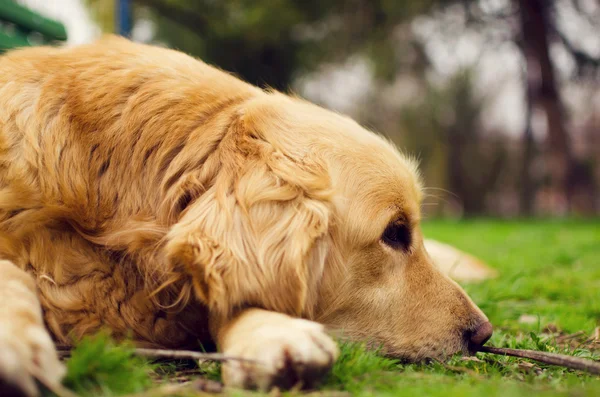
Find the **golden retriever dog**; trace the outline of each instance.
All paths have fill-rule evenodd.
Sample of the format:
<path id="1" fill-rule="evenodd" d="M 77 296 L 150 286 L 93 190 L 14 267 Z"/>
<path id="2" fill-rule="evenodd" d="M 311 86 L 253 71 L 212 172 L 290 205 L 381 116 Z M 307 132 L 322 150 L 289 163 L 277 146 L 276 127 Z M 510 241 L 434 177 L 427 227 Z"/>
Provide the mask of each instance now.
<path id="1" fill-rule="evenodd" d="M 224 354 L 251 360 L 227 362 L 222 369 L 225 384 L 234 387 L 259 388 L 309 386 L 332 366 L 339 352 L 331 332 L 381 348 L 383 353 L 410 361 L 476 350 L 492 335 L 492 325 L 462 289 L 437 269 L 425 249 L 419 224 L 421 188 L 415 163 L 398 152 L 390 143 L 359 126 L 351 119 L 278 92 L 262 90 L 181 53 L 109 37 L 92 44 L 71 48 L 36 48 L 13 51 L 0 59 L 0 374 L 5 387 L 15 387 L 32 396 L 36 393 L 34 374 L 42 374 L 51 382 L 59 382 L 64 372 L 53 343 L 67 344 L 107 327 L 116 338 L 132 337 L 139 345 L 197 349 L 200 343 L 214 343 Z"/>

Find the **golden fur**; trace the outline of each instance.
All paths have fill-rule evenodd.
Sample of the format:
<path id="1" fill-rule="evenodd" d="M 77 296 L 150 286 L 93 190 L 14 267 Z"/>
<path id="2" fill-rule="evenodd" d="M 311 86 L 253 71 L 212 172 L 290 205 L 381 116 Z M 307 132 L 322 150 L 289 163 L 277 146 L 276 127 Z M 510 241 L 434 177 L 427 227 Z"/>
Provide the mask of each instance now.
<path id="1" fill-rule="evenodd" d="M 462 290 L 434 267 L 425 251 L 419 226 L 421 190 L 415 164 L 397 152 L 392 145 L 343 116 L 325 110 L 297 98 L 258 89 L 184 54 L 111 37 L 92 44 L 69 49 L 40 48 L 15 51 L 0 58 L 0 254 L 2 258 L 0 295 L 8 291 L 7 280 L 35 280 L 46 326 L 56 341 L 65 344 L 107 326 L 119 338 L 131 333 L 139 344 L 170 347 L 192 347 L 213 341 L 226 353 L 261 359 L 273 365 L 260 368 L 231 364 L 225 366 L 225 381 L 232 385 L 267 387 L 281 382 L 277 375 L 285 360 L 327 370 L 337 355 L 336 347 L 317 322 L 348 337 L 368 340 L 393 355 L 414 361 L 467 350 L 465 334 L 487 320 Z M 394 221 L 411 232 L 406 247 L 395 248 L 381 241 L 382 232 Z M 20 301 L 31 300 L 32 286 L 2 301 L 13 317 L 40 310 L 34 302 L 19 310 Z M 40 315 L 32 315 L 28 323 L 36 330 L 43 326 Z M 0 336 L 0 351 L 15 343 Z M 0 378 L 7 366 L 0 357 Z M 299 380 L 309 382 L 308 375 L 299 374 Z"/>

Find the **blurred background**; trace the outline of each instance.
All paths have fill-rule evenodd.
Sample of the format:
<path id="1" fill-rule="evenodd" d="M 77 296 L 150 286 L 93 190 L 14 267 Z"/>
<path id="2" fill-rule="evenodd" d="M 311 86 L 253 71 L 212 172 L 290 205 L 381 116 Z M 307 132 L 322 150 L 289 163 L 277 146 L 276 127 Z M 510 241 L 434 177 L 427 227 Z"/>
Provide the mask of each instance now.
<path id="1" fill-rule="evenodd" d="M 103 33 L 120 33 L 137 41 L 176 48 L 225 69 L 254 84 L 296 93 L 329 109 L 348 114 L 368 128 L 392 139 L 403 151 L 419 159 L 428 194 L 424 209 L 427 216 L 465 217 L 487 215 L 504 217 L 527 216 L 593 216 L 600 212 L 600 0 L 18 0 L 19 4 L 64 25 L 68 44 L 88 43 Z M 12 22 L 5 19 L 0 29 L 10 36 Z M 0 0 L 0 21 L 2 13 L 13 0 Z"/>

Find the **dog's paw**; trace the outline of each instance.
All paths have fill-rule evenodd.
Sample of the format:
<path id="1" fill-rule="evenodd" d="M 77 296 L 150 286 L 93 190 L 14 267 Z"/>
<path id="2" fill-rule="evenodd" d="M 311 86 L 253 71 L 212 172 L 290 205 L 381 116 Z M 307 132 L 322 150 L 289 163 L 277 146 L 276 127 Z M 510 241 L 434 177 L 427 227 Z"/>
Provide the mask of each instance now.
<path id="1" fill-rule="evenodd" d="M 248 361 L 230 360 L 223 365 L 223 375 L 224 383 L 228 386 L 240 388 L 256 388 L 266 391 L 274 387 L 289 389 L 293 387 L 310 388 L 319 382 L 329 371 L 338 356 L 339 352 L 337 345 L 324 331 L 324 327 L 320 324 L 300 319 L 290 319 L 280 324 L 268 324 L 257 327 L 245 339 L 238 342 L 224 353 L 228 356 L 240 358 Z"/>
<path id="2" fill-rule="evenodd" d="M 35 396 L 39 394 L 34 375 L 43 376 L 46 382 L 58 385 L 65 373 L 65 368 L 58 358 L 53 342 L 44 327 L 39 325 L 30 325 L 23 327 L 9 326 L 6 321 L 1 321 L 0 326 L 0 396 Z"/>

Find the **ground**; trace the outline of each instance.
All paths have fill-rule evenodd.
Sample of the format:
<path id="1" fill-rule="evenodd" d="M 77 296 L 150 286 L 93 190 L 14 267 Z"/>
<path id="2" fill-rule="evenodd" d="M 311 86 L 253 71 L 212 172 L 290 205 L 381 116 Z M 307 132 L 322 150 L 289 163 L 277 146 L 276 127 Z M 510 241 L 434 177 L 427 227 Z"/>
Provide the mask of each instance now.
<path id="1" fill-rule="evenodd" d="M 600 360 L 600 232 L 600 221 L 554 220 L 519 221 L 474 220 L 470 221 L 427 221 L 423 227 L 426 236 L 450 243 L 480 257 L 500 272 L 499 278 L 479 284 L 465 285 L 465 289 L 488 316 L 495 327 L 495 332 L 489 344 L 500 347 L 515 347 L 563 353 Z M 458 356 L 445 363 L 436 362 L 422 365 L 403 365 L 364 350 L 361 345 L 343 345 L 341 358 L 321 389 L 313 393 L 321 395 L 458 396 L 600 396 L 600 377 L 517 359 L 479 353 L 475 359 L 466 359 Z M 112 395 L 144 392 L 140 395 L 170 395 L 175 390 L 165 385 L 199 378 L 218 380 L 218 364 L 203 364 L 200 368 L 193 362 L 171 362 L 149 363 L 133 357 L 127 347 L 115 347 L 105 336 L 83 342 L 68 363 L 69 373 L 65 385 L 83 395 Z M 194 388 L 198 390 L 218 390 L 220 384 L 197 380 L 184 395 Z M 233 392 L 240 395 L 249 393 Z"/>

